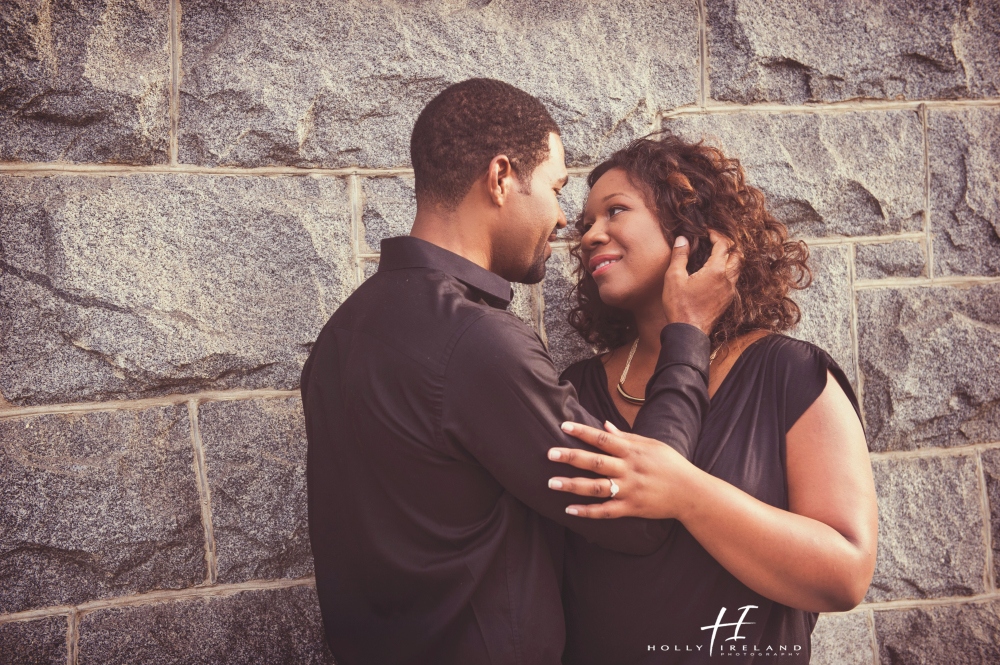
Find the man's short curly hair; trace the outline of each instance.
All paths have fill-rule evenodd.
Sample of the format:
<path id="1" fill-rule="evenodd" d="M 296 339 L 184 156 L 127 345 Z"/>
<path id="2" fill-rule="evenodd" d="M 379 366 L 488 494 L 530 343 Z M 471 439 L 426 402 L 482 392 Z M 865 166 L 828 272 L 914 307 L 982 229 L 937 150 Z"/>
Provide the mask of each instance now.
<path id="1" fill-rule="evenodd" d="M 519 182 L 526 185 L 534 169 L 549 156 L 549 133 L 559 134 L 559 128 L 542 103 L 535 97 L 509 84 L 494 79 L 474 78 L 450 86 L 429 102 L 416 121 L 411 138 L 410 147 L 418 203 L 424 201 L 447 208 L 455 208 L 469 191 L 474 181 L 484 173 L 495 156 L 504 154 L 508 157 Z"/>
<path id="2" fill-rule="evenodd" d="M 811 281 L 811 272 L 807 265 L 808 249 L 803 241 L 789 241 L 787 229 L 767 211 L 763 193 L 747 184 L 739 160 L 725 157 L 720 150 L 702 143 L 689 143 L 665 130 L 634 141 L 595 168 L 587 179 L 590 188 L 610 169 L 620 168 L 643 194 L 647 206 L 658 217 L 664 237 L 671 246 L 677 235 L 684 235 L 691 243 L 690 267 L 700 265 L 710 253 L 709 229 L 729 238 L 743 258 L 734 301 L 716 323 L 710 335 L 713 348 L 755 329 L 783 332 L 797 325 L 801 310 L 789 296 L 789 290 L 805 288 Z M 602 303 L 596 282 L 582 263 L 579 240 L 570 251 L 577 260 L 576 304 L 569 313 L 569 322 L 588 342 L 608 351 L 634 339 L 637 326 L 631 313 Z M 583 223 L 582 213 L 576 224 L 579 232 Z"/>

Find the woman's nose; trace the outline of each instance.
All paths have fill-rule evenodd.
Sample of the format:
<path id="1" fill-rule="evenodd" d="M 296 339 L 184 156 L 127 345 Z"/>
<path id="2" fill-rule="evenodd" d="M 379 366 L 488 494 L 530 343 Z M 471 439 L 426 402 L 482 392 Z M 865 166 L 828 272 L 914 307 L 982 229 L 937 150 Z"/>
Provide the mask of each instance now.
<path id="1" fill-rule="evenodd" d="M 581 239 L 581 244 L 585 249 L 589 249 L 598 246 L 607 242 L 608 238 L 601 223 L 593 223 L 590 227 L 583 235 Z"/>

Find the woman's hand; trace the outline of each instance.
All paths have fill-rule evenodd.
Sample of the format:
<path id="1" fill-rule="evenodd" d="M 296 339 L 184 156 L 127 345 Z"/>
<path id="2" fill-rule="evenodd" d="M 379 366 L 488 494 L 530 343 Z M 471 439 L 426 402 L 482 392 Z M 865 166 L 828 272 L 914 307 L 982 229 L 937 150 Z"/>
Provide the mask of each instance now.
<path id="1" fill-rule="evenodd" d="M 678 236 L 671 254 L 671 259 L 664 278 L 663 305 L 668 323 L 687 323 L 700 329 L 708 335 L 715 323 L 729 306 L 735 295 L 735 285 L 740 273 L 741 255 L 736 251 L 731 251 L 733 242 L 714 231 L 709 231 L 709 237 L 713 245 L 711 255 L 702 268 L 689 276 L 687 269 L 690 247 L 686 238 Z"/>
<path id="2" fill-rule="evenodd" d="M 614 498 L 610 499 L 612 483 L 607 479 L 553 477 L 548 483 L 551 489 L 587 496 L 609 498 L 606 502 L 587 505 L 572 505 L 566 508 L 569 514 L 602 519 L 632 516 L 655 519 L 679 518 L 690 502 L 692 493 L 686 490 L 690 476 L 701 472 L 671 447 L 658 441 L 637 435 L 622 432 L 606 421 L 606 431 L 575 423 L 563 423 L 563 431 L 613 456 L 602 455 L 577 449 L 553 448 L 548 451 L 549 459 L 612 478 L 619 489 Z"/>

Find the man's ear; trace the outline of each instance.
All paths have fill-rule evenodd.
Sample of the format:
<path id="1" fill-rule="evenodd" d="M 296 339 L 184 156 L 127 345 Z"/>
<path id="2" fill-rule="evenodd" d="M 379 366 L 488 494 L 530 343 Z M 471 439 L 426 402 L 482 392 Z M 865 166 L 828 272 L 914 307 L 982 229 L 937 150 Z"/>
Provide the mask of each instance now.
<path id="1" fill-rule="evenodd" d="M 487 174 L 487 187 L 491 200 L 498 206 L 503 206 L 513 189 L 516 177 L 509 159 L 506 155 L 498 155 L 491 160 Z"/>

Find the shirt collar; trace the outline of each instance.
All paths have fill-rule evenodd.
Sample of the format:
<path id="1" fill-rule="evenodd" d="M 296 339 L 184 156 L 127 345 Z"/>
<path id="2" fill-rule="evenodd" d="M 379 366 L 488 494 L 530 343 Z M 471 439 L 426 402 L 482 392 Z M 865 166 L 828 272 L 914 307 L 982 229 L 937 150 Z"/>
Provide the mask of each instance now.
<path id="1" fill-rule="evenodd" d="M 486 302 L 491 306 L 505 310 L 513 297 L 513 290 L 510 282 L 461 256 L 427 241 L 412 236 L 399 236 L 382 240 L 378 272 L 408 268 L 427 268 L 443 272 L 478 290 L 484 294 Z"/>

